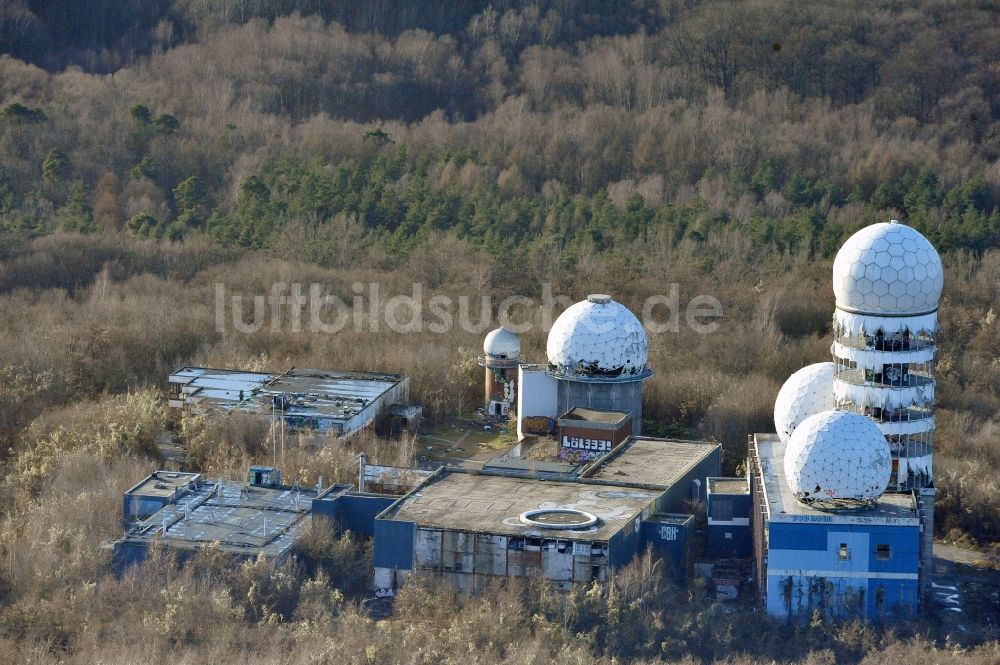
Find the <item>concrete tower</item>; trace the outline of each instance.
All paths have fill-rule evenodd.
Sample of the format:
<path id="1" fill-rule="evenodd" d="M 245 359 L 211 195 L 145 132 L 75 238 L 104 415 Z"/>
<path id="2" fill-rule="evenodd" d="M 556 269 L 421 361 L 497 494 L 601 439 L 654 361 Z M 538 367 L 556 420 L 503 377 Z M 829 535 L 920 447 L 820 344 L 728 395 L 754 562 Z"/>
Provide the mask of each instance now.
<path id="1" fill-rule="evenodd" d="M 506 418 L 511 407 L 517 403 L 517 374 L 521 351 L 520 337 L 515 333 L 502 327 L 489 333 L 484 340 L 483 354 L 479 359 L 479 364 L 485 368 L 485 381 L 484 406 L 487 416 L 495 418 Z"/>
<path id="2" fill-rule="evenodd" d="M 924 598 L 930 587 L 934 523 L 933 449 L 936 342 L 938 329 L 937 310 L 943 286 L 943 268 L 939 255 L 927 239 L 916 230 L 895 220 L 863 228 L 848 239 L 834 260 L 833 287 L 836 299 L 832 353 L 835 365 L 834 392 L 837 407 L 870 416 L 884 435 L 892 453 L 892 468 L 888 491 L 914 491 L 922 531 L 919 574 Z"/>
<path id="3" fill-rule="evenodd" d="M 889 444 L 893 459 L 888 491 L 902 491 L 933 486 L 932 462 L 934 418 L 935 367 L 938 303 L 944 282 L 941 260 L 930 242 L 916 230 L 894 221 L 865 227 L 848 239 L 837 255 L 832 276 L 836 299 L 832 353 L 835 369 L 833 387 L 837 407 L 868 416 L 877 424 Z"/>

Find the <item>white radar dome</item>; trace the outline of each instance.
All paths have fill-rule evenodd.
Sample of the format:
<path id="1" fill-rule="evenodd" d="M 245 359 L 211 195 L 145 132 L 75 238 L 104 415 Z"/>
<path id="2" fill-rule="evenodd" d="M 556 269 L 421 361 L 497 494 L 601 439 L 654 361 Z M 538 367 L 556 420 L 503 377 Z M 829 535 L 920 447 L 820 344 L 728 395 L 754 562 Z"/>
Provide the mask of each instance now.
<path id="1" fill-rule="evenodd" d="M 777 433 L 782 441 L 787 443 L 797 426 L 808 417 L 824 411 L 834 409 L 835 405 L 833 383 L 835 366 L 833 362 L 823 362 L 806 366 L 792 374 L 782 386 L 775 401 L 774 410 L 774 421 Z"/>
<path id="2" fill-rule="evenodd" d="M 916 230 L 894 220 L 889 223 L 879 223 L 863 228 L 850 237 L 839 250 L 833 266 L 833 286 L 837 307 L 850 312 L 877 315 L 918 315 L 936 310 L 943 286 L 943 267 L 938 253 L 927 239 Z"/>
<path id="3" fill-rule="evenodd" d="M 888 484 L 891 471 L 891 452 L 884 437 L 876 424 L 867 417 L 846 411 L 830 410 L 806 418 L 793 433 L 786 447 L 783 466 L 788 487 L 803 501 L 824 501 L 843 500 L 868 501 L 876 499 L 883 494 Z"/>
<path id="4" fill-rule="evenodd" d="M 547 338 L 547 356 L 550 363 L 567 375 L 622 377 L 641 376 L 646 372 L 648 357 L 648 346 L 645 332 L 639 319 L 624 306 L 605 295 L 597 294 L 568 308 L 557 318 Z"/>
<path id="5" fill-rule="evenodd" d="M 515 333 L 502 327 L 490 332 L 485 338 L 483 348 L 485 354 L 494 358 L 505 359 L 516 359 L 520 356 L 521 350 L 520 337 Z"/>

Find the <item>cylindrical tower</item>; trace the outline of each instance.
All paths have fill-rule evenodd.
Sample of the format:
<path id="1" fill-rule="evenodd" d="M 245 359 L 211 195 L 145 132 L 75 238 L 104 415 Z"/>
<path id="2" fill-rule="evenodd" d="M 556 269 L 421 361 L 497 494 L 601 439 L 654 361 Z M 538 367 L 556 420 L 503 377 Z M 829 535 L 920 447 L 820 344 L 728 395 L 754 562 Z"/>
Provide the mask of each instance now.
<path id="1" fill-rule="evenodd" d="M 566 309 L 555 322 L 546 341 L 550 373 L 557 381 L 557 408 L 561 414 L 575 407 L 625 411 L 632 415 L 633 433 L 642 434 L 642 382 L 652 375 L 648 363 L 648 343 L 642 324 L 633 313 L 607 295 L 594 294 Z"/>
<path id="2" fill-rule="evenodd" d="M 520 361 L 521 347 L 519 335 L 502 327 L 490 332 L 484 340 L 483 354 L 479 359 L 479 364 L 485 368 L 484 409 L 488 417 L 499 418 L 506 418 L 510 410 L 517 402 L 517 369 Z"/>
<path id="3" fill-rule="evenodd" d="M 870 225 L 851 236 L 837 254 L 833 271 L 833 287 L 837 302 L 833 322 L 834 338 L 832 353 L 835 366 L 833 386 L 836 407 L 871 417 L 884 435 L 892 453 L 892 470 L 888 491 L 906 491 L 933 485 L 932 471 L 937 311 L 943 284 L 943 270 L 939 255 L 927 239 L 916 230 L 895 221 Z"/>

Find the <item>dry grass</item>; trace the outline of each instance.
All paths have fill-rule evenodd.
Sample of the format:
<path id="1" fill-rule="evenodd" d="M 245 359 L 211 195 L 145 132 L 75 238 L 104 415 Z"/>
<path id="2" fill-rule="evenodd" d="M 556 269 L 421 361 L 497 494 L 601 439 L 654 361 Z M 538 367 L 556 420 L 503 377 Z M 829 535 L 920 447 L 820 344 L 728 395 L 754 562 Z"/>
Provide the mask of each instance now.
<path id="1" fill-rule="evenodd" d="M 318 281 L 346 294 L 354 280 L 381 282 L 386 293 L 407 293 L 410 277 L 394 269 L 321 267 L 262 254 L 180 259 L 179 248 L 66 236 L 25 246 L 4 267 L 4 279 L 20 287 L 0 294 L 11 315 L 0 321 L 0 365 L 7 380 L 0 392 L 6 453 L 0 526 L 0 647 L 35 662 L 261 662 L 468 663 L 682 659 L 746 661 L 858 662 L 874 653 L 881 662 L 991 662 L 997 656 L 995 643 L 960 654 L 869 627 L 830 625 L 815 633 L 786 635 L 762 618 L 726 614 L 696 586 L 686 597 L 656 585 L 653 571 L 625 572 L 605 589 L 575 591 L 568 601 L 541 586 L 513 584 L 472 599 L 428 581 L 407 587 L 389 620 L 376 622 L 355 607 L 370 572 L 369 550 L 354 541 L 318 537 L 304 544 L 300 564 L 273 570 L 259 561 L 233 568 L 207 553 L 181 571 L 168 560 L 155 559 L 118 580 L 110 575 L 109 553 L 99 545 L 118 535 L 121 492 L 158 464 L 153 439 L 167 424 L 161 394 L 168 371 L 183 362 L 271 369 L 305 366 L 390 370 L 412 376 L 412 399 L 424 403 L 433 419 L 468 411 L 480 398 L 481 369 L 473 362 L 482 334 L 458 331 L 448 335 L 381 332 L 220 334 L 213 329 L 213 283 L 223 280 L 249 294 L 266 293 L 272 281 Z M 657 373 L 646 385 L 646 413 L 651 430 L 719 439 L 725 446 L 729 470 L 736 470 L 747 432 L 769 428 L 773 398 L 783 378 L 802 365 L 828 358 L 829 339 L 816 331 L 819 309 L 833 307 L 826 283 L 811 275 L 828 270 L 760 252 L 750 261 L 750 250 L 739 240 L 716 239 L 705 249 L 652 245 L 647 252 L 662 259 L 633 281 L 613 282 L 601 277 L 621 267 L 598 255 L 578 274 L 540 263 L 532 275 L 577 298 L 589 291 L 607 289 L 633 308 L 674 280 L 683 294 L 711 293 L 723 302 L 724 316 L 716 334 L 669 333 L 651 337 L 651 361 Z M 983 277 L 996 271 L 996 254 L 948 257 L 948 289 L 944 303 L 937 469 L 941 529 L 984 544 L 997 537 L 997 490 L 991 471 L 998 463 L 997 393 L 994 382 L 996 286 Z M 384 440 L 367 431 L 345 442 L 286 433 L 282 466 L 289 481 L 354 482 L 360 450 L 377 463 L 406 464 L 413 460 L 412 440 Z M 208 474 L 240 474 L 248 463 L 271 461 L 270 427 L 243 415 L 212 419 L 185 419 L 175 431 L 188 445 L 192 460 Z M 437 291 L 457 296 L 476 287 L 499 297 L 513 287 L 500 277 L 479 281 L 477 263 L 461 261 L 439 270 Z M 73 250 L 85 272 L 33 287 L 29 281 L 48 252 Z M 546 337 L 539 329 L 524 335 L 525 353 L 540 359 Z M 701 269 L 706 250 L 714 257 L 712 270 Z M 793 293 L 792 306 L 769 293 Z M 985 627 L 978 640 L 995 638 Z M 118 256 L 107 269 L 100 261 Z"/>

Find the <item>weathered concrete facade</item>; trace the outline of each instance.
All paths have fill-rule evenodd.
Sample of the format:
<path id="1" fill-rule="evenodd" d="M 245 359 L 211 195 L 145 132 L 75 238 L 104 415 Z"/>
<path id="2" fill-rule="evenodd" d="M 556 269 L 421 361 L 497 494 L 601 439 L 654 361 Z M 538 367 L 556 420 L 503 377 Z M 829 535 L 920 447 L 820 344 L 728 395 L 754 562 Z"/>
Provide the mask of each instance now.
<path id="1" fill-rule="evenodd" d="M 606 580 L 613 568 L 626 565 L 648 546 L 669 559 L 672 571 L 689 569 L 692 521 L 688 515 L 665 515 L 686 507 L 692 487 L 702 487 L 707 476 L 719 473 L 720 448 L 717 444 L 640 439 L 624 442 L 616 454 L 583 470 L 583 475 L 570 481 L 442 469 L 379 515 L 374 526 L 374 587 L 384 590 L 398 589 L 413 571 L 437 575 L 469 591 L 496 577 L 539 577 L 561 585 Z M 587 520 L 585 526 L 576 527 L 577 520 Z"/>

